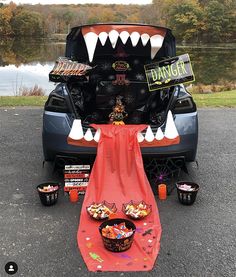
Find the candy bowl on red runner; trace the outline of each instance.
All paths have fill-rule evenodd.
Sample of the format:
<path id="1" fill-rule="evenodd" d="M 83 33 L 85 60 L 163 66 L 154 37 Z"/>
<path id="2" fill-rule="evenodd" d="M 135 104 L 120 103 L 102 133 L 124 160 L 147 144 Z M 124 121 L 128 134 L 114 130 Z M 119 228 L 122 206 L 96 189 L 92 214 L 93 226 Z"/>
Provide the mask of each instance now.
<path id="1" fill-rule="evenodd" d="M 103 220 L 108 219 L 110 215 L 115 214 L 117 210 L 115 203 L 110 203 L 106 201 L 101 201 L 103 202 L 97 203 L 93 202 L 87 207 L 86 208 L 88 215 L 92 218 L 96 220 Z"/>
<path id="2" fill-rule="evenodd" d="M 131 221 L 126 219 L 121 218 L 117 218 L 115 219 L 111 219 L 103 222 L 99 227 L 99 231 L 101 235 L 103 242 L 105 248 L 110 251 L 115 252 L 122 252 L 128 250 L 131 246 L 132 245 L 136 228 L 135 224 Z"/>
<path id="3" fill-rule="evenodd" d="M 150 214 L 152 210 L 152 206 L 148 204 L 143 201 L 138 202 L 136 201 L 131 200 L 130 202 L 123 204 L 122 209 L 123 213 L 128 217 L 132 219 L 142 219 L 149 215 Z"/>
<path id="4" fill-rule="evenodd" d="M 46 206 L 50 206 L 55 204 L 57 202 L 58 198 L 60 185 L 58 182 L 54 182 L 50 181 L 51 182 L 46 182 L 38 185 L 37 188 L 38 193 L 42 204 Z"/>

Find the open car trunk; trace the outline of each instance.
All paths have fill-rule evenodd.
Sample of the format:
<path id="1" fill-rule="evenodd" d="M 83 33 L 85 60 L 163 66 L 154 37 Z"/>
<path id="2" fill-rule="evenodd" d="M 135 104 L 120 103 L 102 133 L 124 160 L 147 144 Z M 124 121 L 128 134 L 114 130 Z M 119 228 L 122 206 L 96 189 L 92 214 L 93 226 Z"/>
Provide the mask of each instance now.
<path id="1" fill-rule="evenodd" d="M 120 97 L 128 115 L 123 121 L 127 124 L 140 124 L 144 123 L 158 127 L 165 121 L 167 112 L 173 96 L 174 87 L 166 89 L 150 92 L 148 87 L 144 69 L 145 65 L 171 57 L 176 56 L 175 39 L 170 30 L 165 28 L 144 25 L 124 24 L 100 24 L 73 28 L 67 38 L 66 57 L 81 63 L 87 64 L 94 68 L 85 76 L 68 78 L 67 86 L 76 110 L 77 116 L 81 119 L 84 126 L 93 123 L 109 123 L 109 115 L 116 103 L 116 96 Z"/>

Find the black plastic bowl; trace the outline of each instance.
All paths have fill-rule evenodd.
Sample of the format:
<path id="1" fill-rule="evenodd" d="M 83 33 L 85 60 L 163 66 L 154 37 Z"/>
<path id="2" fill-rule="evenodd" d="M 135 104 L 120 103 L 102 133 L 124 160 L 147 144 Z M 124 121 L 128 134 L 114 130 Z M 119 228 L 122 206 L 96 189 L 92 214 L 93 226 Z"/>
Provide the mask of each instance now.
<path id="1" fill-rule="evenodd" d="M 116 219 L 111 219 L 104 222 L 99 226 L 99 231 L 101 235 L 105 248 L 110 251 L 115 252 L 122 252 L 128 250 L 131 246 L 134 238 L 135 230 L 136 232 L 136 227 L 132 221 L 126 219 L 120 218 L 114 218 Z M 128 229 L 132 229 L 133 231 L 132 235 L 126 238 L 118 239 L 113 239 L 105 237 L 102 234 L 102 229 L 108 225 L 109 226 L 113 226 L 114 224 L 118 224 L 122 223 L 123 221 Z"/>
<path id="2" fill-rule="evenodd" d="M 37 191 L 38 191 L 41 202 L 43 205 L 48 206 L 54 205 L 57 201 L 58 200 L 59 190 L 60 186 L 58 182 L 50 182 L 52 181 L 48 182 L 42 183 L 37 186 Z M 43 192 L 38 189 L 41 188 L 41 189 L 45 186 L 49 186 L 47 185 L 54 186 L 58 186 L 58 189 L 54 191 L 50 192 Z"/>
<path id="3" fill-rule="evenodd" d="M 197 193 L 199 189 L 199 185 L 193 182 L 185 181 L 180 181 L 176 183 L 177 192 L 178 196 L 179 202 L 184 205 L 192 205 L 195 201 L 197 194 Z M 187 191 L 180 188 L 181 185 L 185 185 L 184 184 L 191 186 L 194 190 L 192 191 Z"/>

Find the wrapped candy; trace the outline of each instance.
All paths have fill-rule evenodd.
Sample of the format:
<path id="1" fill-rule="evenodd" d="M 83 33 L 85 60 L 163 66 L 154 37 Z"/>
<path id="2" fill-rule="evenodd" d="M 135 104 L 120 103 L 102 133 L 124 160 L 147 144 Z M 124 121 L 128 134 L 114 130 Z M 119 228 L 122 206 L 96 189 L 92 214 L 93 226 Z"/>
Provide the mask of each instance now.
<path id="1" fill-rule="evenodd" d="M 122 222 L 122 223 L 111 226 L 108 225 L 102 229 L 102 236 L 107 237 L 105 238 L 116 239 L 121 239 L 129 237 L 133 234 L 133 230 L 127 228 L 124 222 Z"/>
<path id="2" fill-rule="evenodd" d="M 126 215 L 132 218 L 136 219 L 140 219 L 146 217 L 151 211 L 151 206 L 146 204 L 146 203 L 142 201 L 143 202 L 136 203 L 132 201 L 131 200 L 128 204 L 124 204 L 123 206 L 123 210 Z"/>
<path id="3" fill-rule="evenodd" d="M 57 186 L 53 186 L 49 185 L 47 186 L 43 186 L 42 188 L 38 188 L 39 191 L 42 192 L 52 192 L 58 190 L 59 187 Z"/>
<path id="4" fill-rule="evenodd" d="M 193 191 L 196 189 L 194 188 L 190 185 L 184 184 L 180 185 L 179 184 L 178 188 L 185 191 Z"/>
<path id="5" fill-rule="evenodd" d="M 87 206 L 87 211 L 89 215 L 95 219 L 100 220 L 100 219 L 104 219 L 108 218 L 111 214 L 115 213 L 117 209 L 116 210 L 115 204 L 110 204 L 105 201 L 101 203 L 92 203 L 88 208 Z"/>

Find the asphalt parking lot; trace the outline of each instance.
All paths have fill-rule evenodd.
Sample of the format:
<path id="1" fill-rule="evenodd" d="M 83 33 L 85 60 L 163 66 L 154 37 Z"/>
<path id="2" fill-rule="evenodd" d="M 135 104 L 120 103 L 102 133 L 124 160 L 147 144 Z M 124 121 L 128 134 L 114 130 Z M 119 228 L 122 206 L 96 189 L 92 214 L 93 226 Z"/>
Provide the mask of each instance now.
<path id="1" fill-rule="evenodd" d="M 198 154 L 199 169 L 193 164 L 189 166 L 190 176 L 182 175 L 182 179 L 192 179 L 200 185 L 200 190 L 193 206 L 183 206 L 178 202 L 176 191 L 173 191 L 166 201 L 158 202 L 162 226 L 161 249 L 153 271 L 129 273 L 124 272 L 108 273 L 94 273 L 88 272 L 77 247 L 76 234 L 78 226 L 82 197 L 78 203 L 72 204 L 64 194 L 60 192 L 59 201 L 55 206 L 45 207 L 41 205 L 36 189 L 37 184 L 50 180 L 56 180 L 60 178 L 48 164 L 42 169 L 43 160 L 41 140 L 42 108 L 0 108 L 0 237 L 1 247 L 0 276 L 10 276 L 5 273 L 4 267 L 7 262 L 12 261 L 16 262 L 18 266 L 18 272 L 12 276 L 36 277 L 51 276 L 122 276 L 157 276 L 161 277 L 190 276 L 236 276 L 236 168 L 236 109 L 200 109 L 199 114 L 199 126 L 200 130 Z"/>

